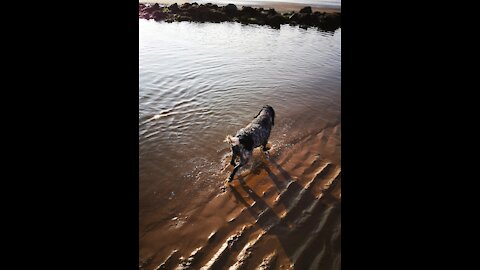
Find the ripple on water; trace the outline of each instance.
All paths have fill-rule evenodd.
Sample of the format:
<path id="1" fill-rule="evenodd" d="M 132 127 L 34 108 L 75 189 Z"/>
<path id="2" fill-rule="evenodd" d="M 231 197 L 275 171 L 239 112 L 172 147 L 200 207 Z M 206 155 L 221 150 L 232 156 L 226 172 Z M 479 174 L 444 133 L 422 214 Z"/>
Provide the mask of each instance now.
<path id="1" fill-rule="evenodd" d="M 278 30 L 263 26 L 228 23 L 215 24 L 177 23 L 158 23 L 153 21 L 139 20 L 139 102 L 140 186 L 140 206 L 146 208 L 166 202 L 173 191 L 176 200 L 185 200 L 202 190 L 217 188 L 219 179 L 223 180 L 224 176 L 222 160 L 230 148 L 222 141 L 227 134 L 233 134 L 248 123 L 264 104 L 270 104 L 275 108 L 277 116 L 276 125 L 272 131 L 271 141 L 277 149 L 282 149 L 284 143 L 313 129 L 318 129 L 329 123 L 340 122 L 340 94 L 341 28 L 332 34 L 312 29 L 304 29 L 284 25 Z"/>

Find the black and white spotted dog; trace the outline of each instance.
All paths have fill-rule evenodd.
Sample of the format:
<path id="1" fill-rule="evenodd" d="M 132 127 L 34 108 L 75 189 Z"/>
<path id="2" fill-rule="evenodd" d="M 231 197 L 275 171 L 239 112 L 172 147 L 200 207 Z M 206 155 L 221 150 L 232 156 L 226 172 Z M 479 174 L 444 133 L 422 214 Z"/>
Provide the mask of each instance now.
<path id="1" fill-rule="evenodd" d="M 254 120 L 245 127 L 238 131 L 234 137 L 228 135 L 224 141 L 227 142 L 231 145 L 232 151 L 232 158 L 230 164 L 235 166 L 228 179 L 228 182 L 232 181 L 235 174 L 241 166 L 247 164 L 252 155 L 254 147 L 255 148 L 263 145 L 263 151 L 267 151 L 266 145 L 267 145 L 271 130 L 274 125 L 275 113 L 273 108 L 269 105 L 265 105 L 254 118 Z M 240 156 L 240 162 L 237 166 L 235 162 L 237 156 Z"/>

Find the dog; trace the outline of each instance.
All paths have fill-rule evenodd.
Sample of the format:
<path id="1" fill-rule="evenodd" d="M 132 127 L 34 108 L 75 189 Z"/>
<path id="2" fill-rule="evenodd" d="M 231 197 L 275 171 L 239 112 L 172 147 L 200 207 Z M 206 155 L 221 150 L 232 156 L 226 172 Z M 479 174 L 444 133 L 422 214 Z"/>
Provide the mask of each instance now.
<path id="1" fill-rule="evenodd" d="M 252 156 L 253 149 L 260 146 L 263 146 L 263 151 L 269 151 L 266 147 L 270 134 L 271 130 L 274 125 L 275 115 L 274 109 L 270 105 L 265 105 L 248 125 L 237 132 L 235 136 L 228 135 L 224 141 L 231 145 L 232 153 L 231 165 L 235 166 L 232 172 L 228 178 L 228 182 L 231 182 L 238 169 L 248 163 L 248 162 Z M 237 156 L 240 156 L 240 162 L 237 166 L 235 162 Z"/>

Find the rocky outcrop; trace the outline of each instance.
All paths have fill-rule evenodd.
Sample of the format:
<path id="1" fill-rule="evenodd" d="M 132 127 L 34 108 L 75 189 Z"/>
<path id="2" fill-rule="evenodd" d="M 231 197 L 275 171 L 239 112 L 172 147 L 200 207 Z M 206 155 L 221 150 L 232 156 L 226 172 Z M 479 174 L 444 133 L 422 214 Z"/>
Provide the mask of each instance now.
<path id="1" fill-rule="evenodd" d="M 233 4 L 229 4 L 225 6 L 224 5 L 223 9 L 226 14 L 230 16 L 236 15 L 235 14 L 238 10 L 237 6 Z"/>
<path id="2" fill-rule="evenodd" d="M 150 20 L 171 22 L 178 21 L 205 22 L 211 22 L 216 23 L 228 21 L 232 21 L 247 24 L 267 25 L 277 29 L 283 24 L 298 25 L 303 28 L 316 27 L 325 31 L 334 31 L 341 27 L 341 13 L 330 13 L 312 12 L 312 8 L 308 6 L 303 8 L 298 12 L 292 12 L 281 14 L 273 9 L 256 8 L 245 6 L 239 10 L 236 5 L 231 4 L 221 7 L 212 3 L 204 4 L 200 4 L 196 3 L 185 3 L 180 6 L 176 3 L 169 6 L 164 6 L 157 4 L 151 4 L 139 3 L 139 18 Z"/>
<path id="3" fill-rule="evenodd" d="M 305 7 L 300 10 L 300 14 L 301 13 L 311 14 L 312 12 L 312 8 L 309 6 Z"/>

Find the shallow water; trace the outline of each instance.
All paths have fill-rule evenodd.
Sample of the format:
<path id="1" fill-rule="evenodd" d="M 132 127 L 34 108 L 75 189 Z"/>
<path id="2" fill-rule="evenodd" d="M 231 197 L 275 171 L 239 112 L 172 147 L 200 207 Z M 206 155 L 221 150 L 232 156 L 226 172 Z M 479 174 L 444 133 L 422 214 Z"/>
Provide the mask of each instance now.
<path id="1" fill-rule="evenodd" d="M 314 148 L 328 163 L 340 165 L 340 94 L 341 28 L 333 33 L 324 32 L 311 28 L 307 30 L 286 25 L 277 30 L 266 26 L 246 25 L 235 23 L 170 23 L 141 20 L 139 22 L 139 101 L 140 107 L 139 130 L 140 153 L 139 157 L 140 177 L 140 260 L 165 260 L 165 254 L 172 250 L 167 248 L 167 239 L 162 243 L 153 236 L 156 230 L 164 230 L 169 222 L 182 223 L 182 214 L 208 209 L 207 204 L 218 197 L 224 180 L 232 168 L 226 166 L 230 148 L 223 141 L 227 134 L 233 134 L 248 123 L 266 103 L 272 106 L 276 112 L 275 125 L 271 134 L 272 158 L 288 167 L 281 157 L 289 151 L 284 150 L 308 138 L 321 138 L 312 134 L 320 134 L 325 142 L 335 141 L 335 148 Z M 305 149 L 301 158 L 309 159 L 308 154 L 314 155 Z M 335 129 L 325 136 L 326 129 Z M 180 232 L 174 237 L 182 237 Z"/>

